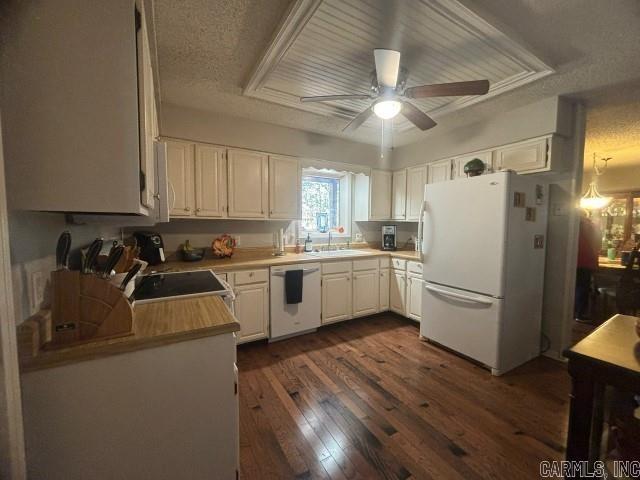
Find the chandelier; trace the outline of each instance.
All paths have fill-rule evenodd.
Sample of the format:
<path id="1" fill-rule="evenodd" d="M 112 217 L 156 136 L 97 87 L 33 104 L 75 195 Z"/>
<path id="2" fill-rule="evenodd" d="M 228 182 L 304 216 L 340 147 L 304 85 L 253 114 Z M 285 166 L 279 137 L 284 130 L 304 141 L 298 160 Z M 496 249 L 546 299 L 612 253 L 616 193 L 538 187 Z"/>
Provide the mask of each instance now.
<path id="1" fill-rule="evenodd" d="M 611 160 L 611 157 L 599 159 L 603 162 L 603 166 L 598 166 L 597 162 L 596 153 L 593 153 L 593 170 L 592 179 L 587 190 L 580 200 L 580 207 L 587 210 L 598 210 L 604 208 L 612 201 L 612 197 L 606 197 L 600 194 L 597 187 L 599 177 L 605 172 L 609 160 Z"/>

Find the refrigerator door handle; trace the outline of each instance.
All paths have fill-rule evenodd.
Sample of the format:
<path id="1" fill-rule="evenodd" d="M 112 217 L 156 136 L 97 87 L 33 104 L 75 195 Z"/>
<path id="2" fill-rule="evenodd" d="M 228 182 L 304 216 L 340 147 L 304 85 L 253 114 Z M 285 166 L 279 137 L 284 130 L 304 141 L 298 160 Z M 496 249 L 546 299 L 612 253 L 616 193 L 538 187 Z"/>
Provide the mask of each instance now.
<path id="1" fill-rule="evenodd" d="M 490 300 L 480 299 L 481 298 L 467 296 L 459 293 L 449 291 L 435 287 L 431 285 L 425 284 L 424 289 L 441 294 L 447 296 L 454 298 L 482 304 L 485 305 L 491 305 L 494 303 Z"/>
<path id="2" fill-rule="evenodd" d="M 424 261 L 424 254 L 422 245 L 423 239 L 423 226 L 424 224 L 423 219 L 426 209 L 426 201 L 422 201 L 420 209 L 418 227 L 418 231 L 416 245 L 416 251 L 418 252 L 420 261 L 422 264 Z"/>

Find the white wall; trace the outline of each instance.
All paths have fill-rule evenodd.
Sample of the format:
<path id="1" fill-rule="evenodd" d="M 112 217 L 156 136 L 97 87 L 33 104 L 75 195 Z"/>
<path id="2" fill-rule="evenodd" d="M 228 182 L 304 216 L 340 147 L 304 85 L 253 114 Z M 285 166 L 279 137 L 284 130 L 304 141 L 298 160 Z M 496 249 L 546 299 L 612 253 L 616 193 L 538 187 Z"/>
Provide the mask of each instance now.
<path id="1" fill-rule="evenodd" d="M 33 212 L 10 210 L 9 215 L 9 227 L 11 251 L 12 276 L 14 291 L 14 302 L 16 314 L 16 322 L 19 323 L 34 313 L 30 308 L 29 297 L 30 284 L 32 274 L 36 272 L 42 272 L 49 284 L 49 273 L 55 269 L 55 251 L 58 237 L 64 230 L 70 230 L 72 237 L 72 248 L 70 259 L 74 268 L 79 268 L 80 256 L 80 248 L 87 246 L 95 237 L 112 238 L 118 235 L 119 229 L 110 226 L 104 227 L 97 225 L 78 226 L 67 224 L 64 215 L 56 213 Z M 46 296 L 44 304 L 46 306 L 50 299 Z M 8 197 L 9 207 L 12 199 Z M 7 162 L 12 160 L 6 157 Z"/>
<path id="2" fill-rule="evenodd" d="M 385 158 L 381 160 L 379 147 L 306 131 L 289 128 L 221 114 L 208 112 L 163 104 L 161 111 L 161 135 L 166 136 L 210 143 L 302 157 L 358 164 L 387 169 L 390 159 L 390 152 L 385 152 Z"/>
<path id="3" fill-rule="evenodd" d="M 398 168 L 425 163 L 448 157 L 472 152 L 557 132 L 566 137 L 572 137 L 572 121 L 570 103 L 558 97 L 550 97 L 540 101 L 506 112 L 484 121 L 442 131 L 437 127 L 427 132 L 424 140 L 394 149 L 393 154 L 393 167 Z"/>

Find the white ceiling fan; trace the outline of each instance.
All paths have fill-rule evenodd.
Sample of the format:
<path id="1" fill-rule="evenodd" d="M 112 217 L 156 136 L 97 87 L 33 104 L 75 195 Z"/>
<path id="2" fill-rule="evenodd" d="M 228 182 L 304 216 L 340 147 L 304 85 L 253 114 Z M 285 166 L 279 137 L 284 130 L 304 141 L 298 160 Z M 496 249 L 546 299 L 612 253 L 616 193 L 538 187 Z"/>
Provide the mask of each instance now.
<path id="1" fill-rule="evenodd" d="M 488 80 L 480 80 L 416 86 L 405 88 L 408 72 L 405 68 L 400 66 L 400 52 L 387 49 L 374 49 L 375 71 L 372 77 L 371 94 L 353 94 L 301 97 L 300 102 L 319 102 L 341 100 L 374 100 L 369 108 L 360 113 L 347 124 L 343 131 L 348 132 L 353 131 L 361 125 L 373 114 L 382 119 L 391 119 L 400 113 L 422 131 L 436 126 L 435 121 L 407 100 L 431 97 L 452 96 L 483 95 L 487 93 L 490 85 Z"/>

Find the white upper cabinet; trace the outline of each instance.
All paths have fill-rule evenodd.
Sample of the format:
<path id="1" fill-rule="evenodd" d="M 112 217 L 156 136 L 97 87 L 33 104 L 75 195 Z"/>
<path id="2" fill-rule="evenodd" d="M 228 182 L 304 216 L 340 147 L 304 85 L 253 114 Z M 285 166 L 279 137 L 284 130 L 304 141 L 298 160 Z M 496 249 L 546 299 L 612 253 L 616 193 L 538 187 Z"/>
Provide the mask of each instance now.
<path id="1" fill-rule="evenodd" d="M 227 183 L 225 148 L 201 144 L 195 144 L 195 214 L 197 217 L 216 218 L 226 217 Z"/>
<path id="2" fill-rule="evenodd" d="M 7 189 L 14 209 L 105 214 L 148 215 L 147 205 L 153 205 L 154 185 L 152 140 L 155 128 L 149 42 L 142 5 L 150 2 L 123 1 L 103 3 L 78 1 L 70 2 L 41 1 L 29 3 L 28 8 L 7 8 L 7 24 L 29 26 L 18 30 L 15 35 L 3 35 L 3 61 L 10 67 L 3 69 L 3 89 L 2 120 L 5 127 L 3 145 L 6 161 Z"/>
<path id="3" fill-rule="evenodd" d="M 193 180 L 194 164 L 194 145 L 189 143 L 174 141 L 167 141 L 167 172 L 168 180 L 169 212 L 171 217 L 186 217 L 193 216 L 194 212 L 194 184 Z"/>
<path id="4" fill-rule="evenodd" d="M 493 170 L 492 155 L 492 151 L 486 151 L 460 156 L 455 158 L 454 161 L 453 174 L 453 178 L 466 178 L 467 176 L 464 172 L 464 166 L 470 161 L 477 158 L 482 161 L 485 165 L 485 169 L 484 173 L 491 173 Z"/>
<path id="5" fill-rule="evenodd" d="M 496 149 L 495 154 L 495 164 L 497 170 L 501 170 L 510 169 L 520 173 L 525 172 L 543 171 L 549 169 L 548 160 L 548 152 L 550 141 L 550 137 L 536 139 L 518 143 Z"/>
<path id="6" fill-rule="evenodd" d="M 267 217 L 268 201 L 268 155 L 257 152 L 235 149 L 229 149 L 227 153 L 228 183 L 228 216 L 232 218 L 254 218 L 258 219 Z"/>
<path id="7" fill-rule="evenodd" d="M 276 219 L 295 219 L 300 218 L 300 186 L 301 182 L 299 162 L 297 158 L 277 155 L 271 155 L 269 158 L 269 217 Z"/>
<path id="8" fill-rule="evenodd" d="M 422 165 L 420 166 L 412 167 L 407 169 L 407 184 L 406 207 L 406 221 L 418 221 L 424 196 L 424 188 L 427 183 L 427 165 Z"/>
<path id="9" fill-rule="evenodd" d="M 369 220 L 387 220 L 391 218 L 391 202 L 392 180 L 392 173 L 388 171 L 378 170 L 372 170 L 370 180 L 369 205 L 370 205 Z"/>
<path id="10" fill-rule="evenodd" d="M 428 183 L 436 183 L 449 180 L 451 179 L 452 159 L 446 159 L 435 162 L 430 163 L 427 165 L 428 171 L 428 178 L 427 176 Z"/>
<path id="11" fill-rule="evenodd" d="M 392 177 L 392 218 L 395 220 L 405 220 L 406 216 L 407 186 L 407 169 L 397 171 L 393 172 Z"/>

